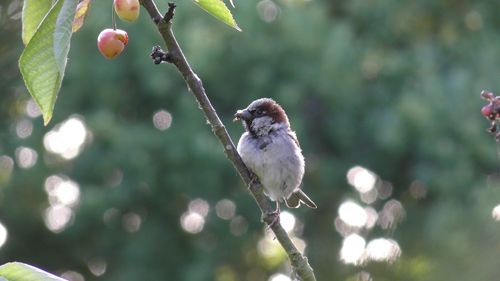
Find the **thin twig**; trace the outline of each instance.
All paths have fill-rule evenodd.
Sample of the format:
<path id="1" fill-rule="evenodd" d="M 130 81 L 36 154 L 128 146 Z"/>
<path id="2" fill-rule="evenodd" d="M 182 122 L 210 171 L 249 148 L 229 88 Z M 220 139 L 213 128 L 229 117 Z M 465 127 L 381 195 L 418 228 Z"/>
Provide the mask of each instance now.
<path id="1" fill-rule="evenodd" d="M 277 239 L 288 255 L 294 271 L 302 281 L 314 281 L 316 280 L 313 270 L 309 264 L 306 257 L 300 253 L 280 223 L 271 223 L 273 220 L 273 208 L 266 196 L 264 195 L 262 187 L 257 177 L 246 167 L 236 149 L 225 127 L 221 121 L 207 96 L 201 80 L 193 71 L 185 57 L 176 39 L 172 30 L 172 19 L 174 14 L 175 4 L 169 2 L 169 10 L 163 18 L 154 1 L 155 0 L 140 0 L 141 4 L 146 10 L 157 27 L 165 42 L 169 57 L 168 62 L 173 63 L 182 75 L 192 93 L 195 97 L 211 127 L 213 132 L 219 140 L 224 148 L 224 152 L 235 168 L 245 184 L 247 185 L 258 206 L 262 213 L 262 218 L 270 227 Z"/>

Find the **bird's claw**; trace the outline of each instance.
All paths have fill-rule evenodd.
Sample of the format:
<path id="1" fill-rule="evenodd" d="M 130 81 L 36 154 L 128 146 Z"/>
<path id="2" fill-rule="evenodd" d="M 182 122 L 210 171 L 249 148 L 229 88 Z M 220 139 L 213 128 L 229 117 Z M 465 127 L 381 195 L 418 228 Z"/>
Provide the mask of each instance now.
<path id="1" fill-rule="evenodd" d="M 259 181 L 259 178 L 253 173 L 251 173 L 250 178 L 250 180 L 248 184 L 248 188 L 251 189 L 253 185 Z"/>
<path id="2" fill-rule="evenodd" d="M 266 214 L 264 220 L 267 224 L 267 229 L 271 229 L 274 225 L 280 222 L 280 214 L 279 210 L 275 210 L 275 211 Z"/>
<path id="3" fill-rule="evenodd" d="M 276 201 L 276 209 L 272 212 L 266 214 L 264 220 L 268 225 L 267 228 L 268 229 L 272 228 L 275 224 L 280 222 L 280 208 L 279 203 L 280 202 Z"/>

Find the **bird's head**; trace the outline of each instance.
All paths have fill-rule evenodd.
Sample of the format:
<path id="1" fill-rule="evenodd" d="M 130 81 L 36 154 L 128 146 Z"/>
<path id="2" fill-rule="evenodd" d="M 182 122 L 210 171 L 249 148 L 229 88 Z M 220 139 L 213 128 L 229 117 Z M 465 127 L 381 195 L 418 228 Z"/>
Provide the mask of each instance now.
<path id="1" fill-rule="evenodd" d="M 247 108 L 239 110 L 235 113 L 235 121 L 239 120 L 243 121 L 245 129 L 254 136 L 263 136 L 280 129 L 285 129 L 289 128 L 289 123 L 287 115 L 281 106 L 273 100 L 269 98 L 262 98 L 252 102 Z"/>

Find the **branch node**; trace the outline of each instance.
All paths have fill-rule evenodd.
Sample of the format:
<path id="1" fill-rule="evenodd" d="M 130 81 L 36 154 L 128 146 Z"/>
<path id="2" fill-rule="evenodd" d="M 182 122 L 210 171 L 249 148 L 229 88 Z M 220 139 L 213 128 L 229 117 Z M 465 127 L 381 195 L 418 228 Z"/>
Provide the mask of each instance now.
<path id="1" fill-rule="evenodd" d="M 152 18 L 152 19 L 156 25 L 157 25 L 164 19 L 160 16 L 156 16 Z"/>
<path id="2" fill-rule="evenodd" d="M 274 211 L 272 212 L 263 214 L 262 216 L 262 220 L 267 224 L 269 228 L 271 228 L 275 225 L 277 224 L 278 226 L 280 223 L 280 215 L 278 211 Z"/>
<path id="3" fill-rule="evenodd" d="M 250 180 L 247 187 L 251 190 L 253 189 L 255 190 L 261 187 L 260 185 L 260 181 L 258 177 L 252 172 L 250 172 Z"/>
<path id="4" fill-rule="evenodd" d="M 213 133 L 216 135 L 222 130 L 225 130 L 225 128 L 223 124 L 219 124 L 221 125 L 217 125 L 211 126 L 212 128 Z M 207 120 L 208 125 L 210 125 L 210 122 Z"/>
<path id="5" fill-rule="evenodd" d="M 153 60 L 153 61 L 155 64 L 159 64 L 163 62 L 172 63 L 173 63 L 173 56 L 169 53 L 162 50 L 160 46 L 157 45 L 152 48 L 152 51 L 150 55 Z"/>
<path id="6" fill-rule="evenodd" d="M 168 5 L 169 6 L 168 10 L 165 15 L 163 19 L 166 21 L 164 22 L 171 22 L 172 18 L 173 19 L 176 6 L 176 4 L 171 2 L 169 2 Z"/>

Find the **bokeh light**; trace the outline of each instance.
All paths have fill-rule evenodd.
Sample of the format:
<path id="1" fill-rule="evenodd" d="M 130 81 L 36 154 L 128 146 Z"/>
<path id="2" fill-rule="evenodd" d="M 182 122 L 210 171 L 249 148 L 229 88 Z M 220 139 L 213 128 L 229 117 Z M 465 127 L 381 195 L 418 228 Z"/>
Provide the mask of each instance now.
<path id="1" fill-rule="evenodd" d="M 392 199 L 385 203 L 382 209 L 379 213 L 379 223 L 382 229 L 392 229 L 396 227 L 406 216 L 406 212 L 402 204 L 398 200 Z"/>
<path id="2" fill-rule="evenodd" d="M 88 134 L 88 132 L 83 121 L 80 117 L 73 116 L 60 124 L 56 125 L 52 130 L 45 134 L 43 141 L 45 149 L 50 152 L 58 155 L 67 160 L 75 158 L 79 154 Z"/>
<path id="3" fill-rule="evenodd" d="M 275 262 L 283 257 L 284 258 L 286 254 L 281 246 L 274 236 L 270 231 L 269 233 L 267 233 L 261 238 L 257 244 L 257 249 L 260 256 L 268 260 L 272 260 Z"/>
<path id="4" fill-rule="evenodd" d="M 286 232 L 292 232 L 294 229 L 296 223 L 296 219 L 294 215 L 291 213 L 287 211 L 284 211 L 280 213 L 280 223 Z"/>
<path id="5" fill-rule="evenodd" d="M 378 213 L 374 208 L 370 207 L 365 207 L 364 210 L 367 216 L 365 227 L 369 229 L 374 227 L 376 224 L 378 220 Z"/>
<path id="6" fill-rule="evenodd" d="M 36 118 L 40 116 L 41 116 L 41 112 L 33 99 L 29 99 L 26 103 L 25 108 L 25 112 L 28 117 L 32 118 Z"/>
<path id="7" fill-rule="evenodd" d="M 48 177 L 45 181 L 44 188 L 49 197 L 49 201 L 51 205 L 56 205 L 61 204 L 69 207 L 73 207 L 79 203 L 80 195 L 80 189 L 78 184 L 65 176 L 61 175 L 53 175 Z"/>
<path id="8" fill-rule="evenodd" d="M 181 226 L 186 232 L 194 234 L 199 233 L 203 230 L 205 223 L 205 218 L 208 214 L 210 206 L 206 200 L 199 198 L 192 200 L 188 203 L 188 210 L 181 215 L 180 220 Z"/>
<path id="9" fill-rule="evenodd" d="M 371 276 L 367 271 L 362 271 L 353 276 L 353 279 L 349 279 L 347 280 L 358 281 L 374 281 Z"/>
<path id="10" fill-rule="evenodd" d="M 113 220 L 117 219 L 120 215 L 120 211 L 116 208 L 109 208 L 103 213 L 103 217 L 102 218 L 104 223 L 108 225 L 110 225 L 111 224 Z"/>
<path id="11" fill-rule="evenodd" d="M 107 267 L 107 263 L 103 258 L 99 257 L 93 257 L 95 258 L 91 258 L 87 263 L 88 268 L 91 273 L 95 276 L 102 276 L 106 271 Z"/>
<path id="12" fill-rule="evenodd" d="M 71 271 L 66 271 L 61 274 L 61 278 L 62 278 L 69 281 L 85 281 L 85 279 L 82 274 L 78 273 L 80 272 L 73 271 L 69 270 Z"/>
<path id="13" fill-rule="evenodd" d="M 121 184 L 123 179 L 123 174 L 122 170 L 118 169 L 114 169 L 108 176 L 108 177 L 106 180 L 106 185 L 108 185 L 110 187 L 115 187 Z"/>
<path id="14" fill-rule="evenodd" d="M 208 214 L 210 207 L 207 201 L 203 199 L 199 198 L 198 198 L 189 202 L 188 209 L 191 212 L 197 213 L 202 216 L 204 217 Z"/>
<path id="15" fill-rule="evenodd" d="M 139 231 L 142 224 L 142 219 L 140 215 L 136 213 L 132 212 L 131 212 L 124 214 L 122 217 L 122 225 L 125 230 L 126 231 L 130 233 L 136 232 Z"/>
<path id="16" fill-rule="evenodd" d="M 52 175 L 47 177 L 44 183 L 44 189 L 47 194 L 50 205 L 45 211 L 43 216 L 46 227 L 54 233 L 60 233 L 71 223 L 74 216 L 74 208 L 80 203 L 80 188 L 78 184 L 64 175 Z"/>
<path id="17" fill-rule="evenodd" d="M 409 192 L 411 196 L 415 199 L 420 200 L 418 199 L 423 199 L 426 197 L 427 193 L 427 188 L 425 184 L 420 181 L 414 181 L 410 184 L 409 188 Z"/>
<path id="18" fill-rule="evenodd" d="M 379 196 L 378 189 L 376 188 L 372 188 L 367 192 L 359 193 L 360 198 L 363 203 L 367 204 L 371 204 L 375 202 Z"/>
<path id="19" fill-rule="evenodd" d="M 494 220 L 499 221 L 500 221 L 500 204 L 496 206 L 495 206 L 492 211 L 492 216 Z"/>
<path id="20" fill-rule="evenodd" d="M 36 163 L 38 159 L 38 154 L 34 149 L 22 146 L 17 148 L 15 152 L 16 156 L 16 161 L 19 167 L 25 169 L 27 169 L 33 167 Z"/>
<path id="21" fill-rule="evenodd" d="M 172 116 L 168 111 L 164 110 L 160 110 L 153 114 L 153 123 L 155 127 L 159 130 L 166 130 L 171 127 L 172 120 Z"/>
<path id="22" fill-rule="evenodd" d="M 238 236 L 240 236 L 244 234 L 248 231 L 248 223 L 246 219 L 242 216 L 238 215 L 231 219 L 229 227 L 230 227 L 230 231 L 233 235 Z"/>
<path id="23" fill-rule="evenodd" d="M 292 236 L 291 239 L 293 243 L 296 247 L 298 251 L 302 254 L 306 253 L 305 252 L 306 246 L 307 248 L 307 243 L 303 240 L 295 236 Z"/>
<path id="24" fill-rule="evenodd" d="M 381 184 L 377 185 L 377 192 L 379 199 L 384 200 L 389 198 L 392 196 L 393 190 L 394 189 L 392 183 L 385 181 L 384 180 Z"/>
<path id="25" fill-rule="evenodd" d="M 230 266 L 226 265 L 221 265 L 223 266 L 219 266 L 215 271 L 215 276 L 214 281 L 234 281 L 238 280 L 234 269 Z"/>
<path id="26" fill-rule="evenodd" d="M 228 199 L 222 199 L 216 203 L 215 210 L 218 217 L 225 220 L 228 220 L 234 217 L 236 212 L 236 206 L 234 202 Z"/>
<path id="27" fill-rule="evenodd" d="M 347 264 L 353 264 L 355 265 L 359 264 L 363 261 L 365 249 L 366 242 L 364 238 L 357 234 L 352 234 L 346 237 L 345 237 L 343 241 L 342 246 L 340 253 L 340 257 L 343 262 Z"/>
<path id="28" fill-rule="evenodd" d="M 8 236 L 7 228 L 0 222 L 0 248 L 6 243 Z"/>
<path id="29" fill-rule="evenodd" d="M 271 281 L 291 281 L 291 278 L 281 273 L 277 273 L 272 275 L 271 275 L 268 280 Z"/>
<path id="30" fill-rule="evenodd" d="M 348 183 L 361 193 L 366 193 L 373 189 L 377 180 L 377 178 L 375 174 L 369 170 L 360 166 L 355 166 L 350 169 L 347 173 L 347 177 Z"/>
<path id="31" fill-rule="evenodd" d="M 465 24 L 468 29 L 474 31 L 480 30 L 483 26 L 483 19 L 481 15 L 478 11 L 474 10 L 470 11 L 465 15 Z"/>
<path id="32" fill-rule="evenodd" d="M 45 210 L 44 215 L 44 221 L 47 228 L 51 231 L 55 233 L 60 233 L 68 226 L 72 219 L 74 214 L 72 209 L 66 206 L 62 205 L 52 205 Z"/>
<path id="33" fill-rule="evenodd" d="M 186 231 L 186 232 L 194 234 L 199 233 L 203 230 L 205 222 L 205 218 L 201 215 L 195 212 L 187 212 L 182 214 L 181 219 L 180 218 L 182 228 Z"/>
<path id="34" fill-rule="evenodd" d="M 401 254 L 401 250 L 399 244 L 395 240 L 383 238 L 378 238 L 373 240 L 372 240 L 367 244 L 366 249 L 366 254 L 369 259 L 376 261 L 386 261 L 390 263 L 394 262 Z"/>
<path id="35" fill-rule="evenodd" d="M 27 138 L 32 134 L 33 130 L 33 124 L 31 120 L 27 119 L 22 119 L 17 122 L 15 128 L 16 134 L 19 138 L 23 139 Z"/>
<path id="36" fill-rule="evenodd" d="M 339 206 L 338 213 L 341 220 L 350 226 L 357 227 L 363 227 L 367 222 L 368 217 L 366 212 L 364 208 L 358 204 L 352 201 L 345 201 Z"/>
<path id="37" fill-rule="evenodd" d="M 257 10 L 259 14 L 259 15 L 263 21 L 269 23 L 275 21 L 279 15 L 281 11 L 281 9 L 271 0 L 263 0 L 257 3 Z"/>
<path id="38" fill-rule="evenodd" d="M 0 185 L 7 183 L 10 179 L 14 166 L 14 162 L 12 158 L 8 156 L 4 155 L 0 157 Z"/>

